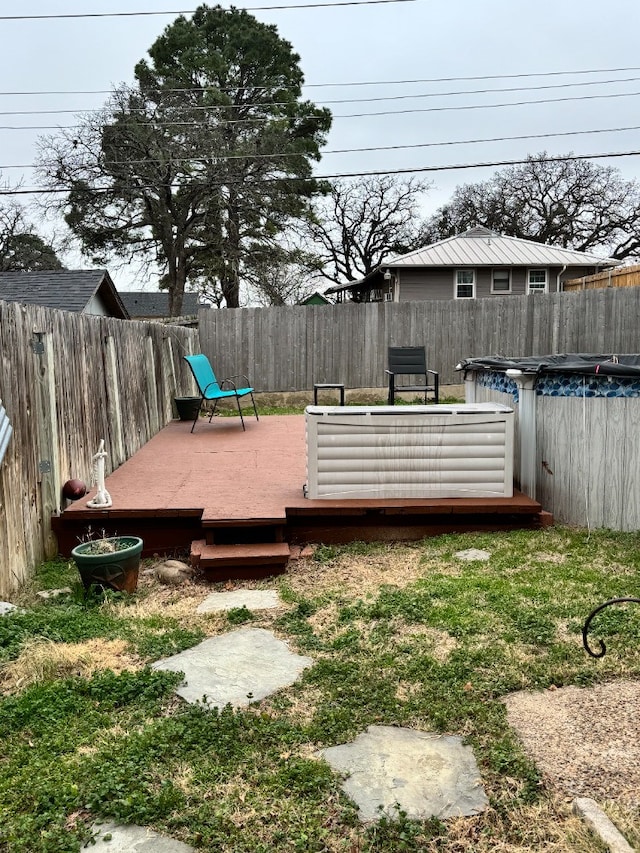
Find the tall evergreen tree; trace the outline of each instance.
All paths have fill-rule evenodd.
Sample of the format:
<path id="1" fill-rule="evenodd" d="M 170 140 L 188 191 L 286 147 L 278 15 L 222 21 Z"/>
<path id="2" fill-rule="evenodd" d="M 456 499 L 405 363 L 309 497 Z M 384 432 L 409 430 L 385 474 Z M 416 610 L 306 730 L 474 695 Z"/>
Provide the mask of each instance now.
<path id="1" fill-rule="evenodd" d="M 79 130 L 44 140 L 41 147 L 41 170 L 52 189 L 69 191 L 62 204 L 69 225 L 87 253 L 105 257 L 112 253 L 128 258 L 153 256 L 163 270 L 172 315 L 179 314 L 186 283 L 218 286 L 228 307 L 238 307 L 242 277 L 257 256 L 262 264 L 270 246 L 281 257 L 277 237 L 292 219 L 307 216 L 311 197 L 320 189 L 311 172 L 331 123 L 331 114 L 300 97 L 303 79 L 298 56 L 272 25 L 262 24 L 245 10 L 199 7 L 190 19 L 180 15 L 151 46 L 148 58 L 135 67 L 135 87 L 116 90 L 101 116 L 86 119 Z"/>

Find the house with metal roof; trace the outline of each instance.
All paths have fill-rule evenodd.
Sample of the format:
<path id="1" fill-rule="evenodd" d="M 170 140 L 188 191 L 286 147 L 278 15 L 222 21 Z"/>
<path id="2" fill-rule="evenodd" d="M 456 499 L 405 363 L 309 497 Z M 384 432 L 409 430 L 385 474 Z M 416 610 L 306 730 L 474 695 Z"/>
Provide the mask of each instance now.
<path id="1" fill-rule="evenodd" d="M 169 295 L 167 291 L 156 290 L 152 292 L 140 291 L 121 291 L 120 296 L 132 319 L 159 321 L 169 319 Z M 199 296 L 195 293 L 185 292 L 183 296 L 182 311 L 182 317 L 196 319 L 200 306 Z"/>
<path id="2" fill-rule="evenodd" d="M 392 258 L 360 280 L 329 288 L 325 293 L 334 295 L 337 301 L 376 302 L 380 301 L 399 302 L 422 300 L 458 300 L 556 292 L 561 291 L 565 280 L 588 275 L 618 265 L 620 261 L 588 253 L 509 236 L 478 226 L 456 236 L 442 240 L 410 253 Z"/>
<path id="3" fill-rule="evenodd" d="M 28 304 L 35 304 L 55 309 L 94 315 L 129 319 L 129 315 L 108 272 L 104 270 L 51 270 L 31 272 L 0 272 L 0 300 Z"/>

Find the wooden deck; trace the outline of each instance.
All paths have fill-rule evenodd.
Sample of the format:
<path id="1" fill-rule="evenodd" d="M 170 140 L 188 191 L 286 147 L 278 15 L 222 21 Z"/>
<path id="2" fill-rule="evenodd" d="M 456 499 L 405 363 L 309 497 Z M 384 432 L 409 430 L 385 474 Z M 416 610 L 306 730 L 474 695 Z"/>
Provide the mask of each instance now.
<path id="1" fill-rule="evenodd" d="M 258 422 L 250 416 L 245 419 L 247 430 L 243 433 L 238 418 L 216 417 L 210 424 L 203 418 L 191 435 L 189 422 L 173 421 L 105 481 L 114 505 L 105 511 L 85 506 L 91 495 L 69 505 L 60 516 L 52 519 L 61 554 L 67 555 L 90 528 L 95 535 L 134 534 L 143 537 L 145 554 L 189 555 L 213 579 L 260 576 L 284 569 L 289 555 L 289 546 L 308 542 L 343 543 L 357 540 L 384 541 L 420 538 L 452 531 L 499 530 L 542 526 L 552 522 L 538 503 L 518 492 L 513 498 L 396 500 L 308 500 L 302 492 L 306 479 L 305 416 L 268 416 Z"/>

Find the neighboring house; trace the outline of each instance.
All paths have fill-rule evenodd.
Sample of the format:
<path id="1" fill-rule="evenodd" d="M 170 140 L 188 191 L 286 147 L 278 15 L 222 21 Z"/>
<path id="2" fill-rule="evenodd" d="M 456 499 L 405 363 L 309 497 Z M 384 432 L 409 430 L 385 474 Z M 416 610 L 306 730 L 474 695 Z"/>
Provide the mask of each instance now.
<path id="1" fill-rule="evenodd" d="M 0 272 L 0 300 L 30 304 L 36 304 L 55 309 L 87 314 L 129 319 L 129 315 L 107 270 L 53 270 L 32 272 Z"/>
<path id="2" fill-rule="evenodd" d="M 167 291 L 155 291 L 151 292 L 135 291 L 120 291 L 120 296 L 132 319 L 162 321 L 170 319 L 169 310 L 169 296 Z M 196 321 L 200 306 L 198 294 L 185 292 L 183 298 L 181 319 L 190 318 Z"/>
<path id="3" fill-rule="evenodd" d="M 316 290 L 315 292 L 309 295 L 301 300 L 296 304 L 300 305 L 323 305 L 334 304 L 326 296 Z"/>
<path id="4" fill-rule="evenodd" d="M 401 302 L 422 300 L 474 299 L 488 297 L 556 292 L 562 290 L 564 281 L 593 273 L 617 265 L 620 261 L 574 250 L 503 235 L 482 227 L 475 227 L 457 236 L 440 241 L 404 255 L 394 257 L 361 280 L 330 288 L 325 293 L 335 295 L 337 301 L 375 302 L 380 301 Z"/>

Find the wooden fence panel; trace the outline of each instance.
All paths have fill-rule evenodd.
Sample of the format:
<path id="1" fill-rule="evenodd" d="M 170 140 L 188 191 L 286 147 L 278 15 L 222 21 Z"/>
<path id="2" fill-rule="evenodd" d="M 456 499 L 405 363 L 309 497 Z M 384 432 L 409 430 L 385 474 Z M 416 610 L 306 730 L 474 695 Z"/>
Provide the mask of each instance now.
<path id="1" fill-rule="evenodd" d="M 103 437 L 106 442 L 108 473 L 132 455 L 172 418 L 173 396 L 194 393 L 182 360 L 184 352 L 201 350 L 197 330 L 153 323 L 144 323 L 55 311 L 38 306 L 0 302 L 0 396 L 14 430 L 0 469 L 0 598 L 8 596 L 28 578 L 35 565 L 56 550 L 51 536 L 50 511 L 61 505 L 60 484 L 73 476 L 91 483 L 91 458 Z"/>
<path id="2" fill-rule="evenodd" d="M 220 377 L 245 372 L 258 391 L 309 391 L 315 382 L 343 382 L 347 388 L 385 388 L 386 348 L 391 345 L 426 345 L 428 367 L 439 371 L 442 384 L 460 383 L 460 378 L 454 367 L 462 358 L 491 355 L 519 356 L 571 352 L 639 352 L 640 340 L 637 331 L 640 318 L 640 288 L 611 288 L 568 293 L 505 297 L 490 299 L 231 309 L 205 309 L 199 315 L 201 345 Z"/>
<path id="3" fill-rule="evenodd" d="M 605 270 L 592 275 L 565 281 L 563 285 L 564 290 L 569 292 L 590 289 L 615 288 L 623 288 L 640 286 L 640 265 L 630 265 L 632 266 L 622 267 L 615 269 Z"/>

